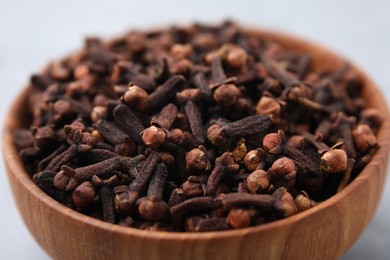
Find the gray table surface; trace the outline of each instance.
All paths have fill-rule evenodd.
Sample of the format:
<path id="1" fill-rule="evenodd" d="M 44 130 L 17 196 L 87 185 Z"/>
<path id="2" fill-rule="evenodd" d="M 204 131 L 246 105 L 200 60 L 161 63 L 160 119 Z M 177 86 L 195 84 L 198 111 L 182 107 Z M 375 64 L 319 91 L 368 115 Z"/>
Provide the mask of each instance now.
<path id="1" fill-rule="evenodd" d="M 390 101 L 390 75 L 389 71 L 390 51 L 390 1 L 372 0 L 363 1 L 351 0 L 338 1 L 334 0 L 316 1 L 295 0 L 255 1 L 236 0 L 214 1 L 178 1 L 174 0 L 160 1 L 143 0 L 135 1 L 73 1 L 56 1 L 42 0 L 30 1 L 16 0 L 10 1 L 0 0 L 0 121 L 3 122 L 5 114 L 10 104 L 27 80 L 32 72 L 37 71 L 48 61 L 62 56 L 80 47 L 84 36 L 93 34 L 107 37 L 118 34 L 129 28 L 144 28 L 193 21 L 218 22 L 225 18 L 232 18 L 244 24 L 259 26 L 293 34 L 313 40 L 331 48 L 347 57 L 358 64 L 373 77 L 382 89 L 386 98 Z M 41 249 L 31 236 L 22 221 L 15 207 L 2 161 L 0 171 L 0 259 L 49 259 L 45 252 Z M 356 244 L 344 255 L 341 259 L 390 259 L 387 248 L 390 244 L 390 225 L 387 221 L 390 217 L 390 178 L 388 178 L 382 200 L 373 220 Z"/>

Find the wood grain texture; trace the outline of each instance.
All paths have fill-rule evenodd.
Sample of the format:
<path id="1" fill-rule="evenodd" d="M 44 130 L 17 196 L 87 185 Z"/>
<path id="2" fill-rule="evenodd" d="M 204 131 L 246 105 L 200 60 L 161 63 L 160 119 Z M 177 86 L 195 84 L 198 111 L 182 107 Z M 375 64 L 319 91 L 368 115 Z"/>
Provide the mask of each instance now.
<path id="1" fill-rule="evenodd" d="M 388 110 L 384 97 L 374 83 L 364 73 L 360 71 L 365 83 L 364 96 L 369 105 L 380 110 L 386 119 L 378 134 L 378 142 L 382 145 L 369 164 L 357 178 L 342 191 L 314 208 L 285 219 L 264 225 L 239 230 L 201 233 L 167 233 L 151 232 L 117 226 L 88 217 L 65 207 L 48 196 L 35 185 L 24 169 L 12 140 L 12 131 L 21 126 L 26 118 L 26 100 L 28 89 L 24 90 L 14 104 L 8 114 L 3 135 L 3 153 L 9 179 L 18 208 L 27 226 L 40 245 L 55 259 L 225 259 L 335 259 L 346 251 L 356 240 L 372 218 L 381 195 L 386 177 L 390 143 L 390 123 Z M 278 41 L 286 48 L 309 52 L 314 55 L 315 68 L 335 69 L 342 66 L 346 60 L 321 47 L 286 36 L 274 33 L 252 30 L 258 35 Z"/>

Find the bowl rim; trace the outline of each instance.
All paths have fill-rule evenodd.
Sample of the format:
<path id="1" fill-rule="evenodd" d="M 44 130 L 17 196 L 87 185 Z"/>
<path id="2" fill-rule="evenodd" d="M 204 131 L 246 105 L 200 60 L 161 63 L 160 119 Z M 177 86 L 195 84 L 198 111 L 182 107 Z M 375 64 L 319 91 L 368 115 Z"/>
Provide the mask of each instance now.
<path id="1" fill-rule="evenodd" d="M 277 228 L 285 227 L 309 217 L 315 213 L 326 209 L 350 194 L 363 182 L 369 177 L 369 171 L 370 165 L 380 164 L 379 158 L 383 155 L 388 154 L 389 147 L 381 146 L 371 159 L 369 163 L 356 178 L 343 189 L 331 197 L 312 208 L 283 219 L 260 225 L 239 229 L 220 231 L 198 232 L 153 232 L 129 227 L 125 227 L 105 222 L 80 213 L 60 203 L 48 195 L 37 186 L 24 168 L 23 164 L 20 159 L 15 145 L 13 141 L 12 130 L 16 128 L 20 119 L 20 114 L 18 120 L 14 118 L 18 114 L 14 111 L 19 111 L 29 92 L 29 87 L 25 87 L 15 99 L 7 113 L 3 131 L 3 158 L 8 174 L 13 174 L 16 180 L 20 182 L 31 194 L 34 199 L 38 200 L 46 206 L 67 217 L 84 225 L 103 230 L 118 233 L 122 235 L 137 237 L 145 239 L 151 239 L 176 241 L 180 239 L 188 241 L 195 241 L 209 239 L 228 239 L 267 231 Z M 341 60 L 348 61 L 343 56 L 327 48 L 322 45 L 300 37 L 296 37 L 288 33 L 246 26 L 242 28 L 246 31 L 266 38 L 287 40 L 296 44 L 301 44 L 328 54 L 333 55 Z M 390 138 L 390 118 L 387 103 L 383 95 L 378 95 L 378 102 L 383 108 L 383 116 L 384 120 L 378 132 L 377 136 L 378 142 Z M 380 94 L 382 92 L 372 79 L 353 62 L 352 67 L 364 78 L 366 83 L 374 93 Z"/>

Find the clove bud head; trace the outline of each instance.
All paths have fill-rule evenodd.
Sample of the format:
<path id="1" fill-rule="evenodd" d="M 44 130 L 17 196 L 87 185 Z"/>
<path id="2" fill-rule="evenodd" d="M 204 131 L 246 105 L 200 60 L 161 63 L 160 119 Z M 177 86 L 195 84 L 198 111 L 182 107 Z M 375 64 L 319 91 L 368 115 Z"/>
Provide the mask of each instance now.
<path id="1" fill-rule="evenodd" d="M 143 111 L 147 109 L 148 107 L 149 101 L 149 97 L 147 92 L 141 88 L 135 85 L 131 84 L 128 89 L 122 97 L 122 101 L 128 106 L 133 109 L 137 111 Z"/>
<path id="2" fill-rule="evenodd" d="M 208 128 L 207 135 L 208 140 L 215 146 L 217 147 L 221 147 L 225 145 L 227 141 L 228 137 L 226 135 L 223 131 L 223 126 L 222 126 L 218 124 L 213 124 Z"/>
<path id="3" fill-rule="evenodd" d="M 278 101 L 273 98 L 267 96 L 263 96 L 258 102 L 256 108 L 256 114 L 261 115 L 270 115 L 272 119 L 273 123 L 278 123 L 280 120 L 281 114 L 280 116 L 281 111 L 281 107 Z"/>
<path id="4" fill-rule="evenodd" d="M 297 207 L 299 211 L 303 211 L 308 209 L 312 207 L 312 202 L 308 197 L 303 194 L 300 194 L 296 196 L 294 200 Z"/>
<path id="5" fill-rule="evenodd" d="M 77 208 L 82 209 L 86 208 L 92 205 L 97 194 L 95 189 L 94 186 L 91 181 L 86 181 L 82 183 L 73 191 L 72 196 L 73 201 L 75 204 Z"/>
<path id="6" fill-rule="evenodd" d="M 140 215 L 146 220 L 152 222 L 157 222 L 163 220 L 167 213 L 169 208 L 167 204 L 162 200 L 158 200 L 153 198 L 147 197 L 140 199 L 138 209 Z"/>
<path id="7" fill-rule="evenodd" d="M 65 191 L 69 191 L 73 190 L 77 187 L 78 183 L 78 181 L 77 180 L 73 178 L 74 172 L 75 171 L 71 168 L 67 166 L 63 166 L 61 171 L 54 177 L 53 181 L 53 185 L 60 190 Z"/>
<path id="8" fill-rule="evenodd" d="M 146 145 L 153 149 L 156 149 L 166 141 L 168 134 L 165 130 L 159 127 L 157 127 L 153 125 L 153 126 L 150 127 L 145 129 L 141 134 L 142 139 L 145 144 Z"/>
<path id="9" fill-rule="evenodd" d="M 321 158 L 321 169 L 326 173 L 331 174 L 345 172 L 347 169 L 347 155 L 345 151 L 341 149 L 332 149 L 323 154 Z"/>
<path id="10" fill-rule="evenodd" d="M 168 140 L 173 143 L 176 144 L 180 144 L 184 136 L 184 132 L 180 129 L 176 128 L 172 129 L 171 129 L 169 133 L 169 136 Z"/>
<path id="11" fill-rule="evenodd" d="M 237 69 L 240 69 L 245 66 L 247 62 L 248 56 L 245 50 L 239 47 L 232 47 L 228 52 L 225 59 L 226 59 L 226 63 L 230 66 Z"/>
<path id="12" fill-rule="evenodd" d="M 117 212 L 124 215 L 128 215 L 133 211 L 135 202 L 139 197 L 138 193 L 129 191 L 127 192 L 118 193 L 115 195 L 114 202 L 115 208 Z"/>
<path id="13" fill-rule="evenodd" d="M 271 168 L 272 173 L 273 173 L 281 177 L 295 172 L 296 171 L 296 167 L 294 162 L 290 159 L 286 157 L 285 157 L 277 159 L 272 165 Z"/>
<path id="14" fill-rule="evenodd" d="M 297 213 L 298 209 L 292 196 L 287 190 L 286 188 L 282 187 L 278 189 L 273 193 L 273 197 L 277 200 L 275 200 L 274 208 L 282 215 L 286 217 L 293 215 Z"/>
<path id="15" fill-rule="evenodd" d="M 207 169 L 211 167 L 211 166 L 207 158 L 207 156 L 204 150 L 199 148 L 195 148 L 190 151 L 186 154 L 186 170 L 190 172 L 191 173 L 201 173 L 207 170 Z"/>
<path id="16" fill-rule="evenodd" d="M 193 182 L 186 180 L 181 186 L 181 188 L 184 192 L 184 194 L 186 198 L 190 198 L 202 196 L 205 194 L 204 188 L 202 188 L 202 184 L 200 183 Z"/>
<path id="17" fill-rule="evenodd" d="M 244 165 L 247 171 L 255 171 L 259 165 L 261 161 L 261 157 L 259 152 L 256 150 L 251 150 L 245 155 L 244 160 Z"/>
<path id="18" fill-rule="evenodd" d="M 248 210 L 242 209 L 236 208 L 238 209 L 231 209 L 229 212 L 227 219 L 230 225 L 231 226 L 236 229 L 243 228 L 250 226 L 252 217 Z"/>
<path id="19" fill-rule="evenodd" d="M 377 145 L 377 139 L 376 137 L 369 126 L 365 124 L 362 124 L 352 131 L 352 135 L 356 149 L 362 153 L 373 147 Z"/>
<path id="20" fill-rule="evenodd" d="M 271 133 L 266 135 L 263 140 L 263 149 L 268 153 L 276 155 L 281 153 L 283 145 L 285 144 L 286 138 L 283 131 L 278 131 L 278 133 Z"/>
<path id="21" fill-rule="evenodd" d="M 240 91 L 235 85 L 231 84 L 223 84 L 216 88 L 213 96 L 215 101 L 219 104 L 225 107 L 228 107 L 234 105 L 240 95 Z"/>
<path id="22" fill-rule="evenodd" d="M 102 119 L 105 119 L 107 116 L 108 112 L 106 107 L 104 106 L 94 106 L 91 113 L 90 117 L 93 122 L 97 122 Z"/>
<path id="23" fill-rule="evenodd" d="M 191 45 L 189 44 L 174 44 L 171 48 L 170 50 L 170 54 L 175 58 L 190 58 L 190 57 L 192 54 L 193 50 Z"/>
<path id="24" fill-rule="evenodd" d="M 265 193 L 269 189 L 270 185 L 270 177 L 268 173 L 266 171 L 262 170 L 256 170 L 253 172 L 247 177 L 246 184 L 248 191 L 253 194 L 261 193 Z"/>

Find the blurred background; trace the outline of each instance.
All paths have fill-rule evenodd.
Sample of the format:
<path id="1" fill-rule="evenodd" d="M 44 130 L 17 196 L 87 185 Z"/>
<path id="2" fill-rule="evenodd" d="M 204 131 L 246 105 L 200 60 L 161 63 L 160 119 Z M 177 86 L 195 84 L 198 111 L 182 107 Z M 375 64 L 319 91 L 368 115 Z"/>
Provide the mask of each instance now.
<path id="1" fill-rule="evenodd" d="M 190 2 L 173 0 L 157 1 L 148 0 L 128 1 L 75 0 L 61 1 L 37 0 L 32 1 L 14 0 L 10 1 L 0 0 L 0 122 L 4 121 L 5 114 L 11 102 L 26 83 L 33 72 L 37 71 L 48 61 L 61 57 L 74 50 L 80 48 L 85 35 L 97 35 L 105 37 L 114 36 L 132 28 L 140 29 L 194 21 L 209 22 L 219 22 L 228 17 L 244 25 L 255 27 L 262 27 L 292 34 L 321 43 L 355 62 L 373 78 L 382 89 L 388 101 L 390 98 L 390 77 L 389 73 L 390 51 L 390 0 L 345 0 L 341 1 L 333 0 L 298 0 L 250 1 L 240 0 L 208 1 L 199 0 Z M 15 207 L 2 162 L 0 168 L 0 259 L 50 259 L 33 239 L 24 225 Z M 373 220 L 359 240 L 341 259 L 389 259 L 387 248 L 390 244 L 390 178 L 388 178 L 383 198 Z"/>

